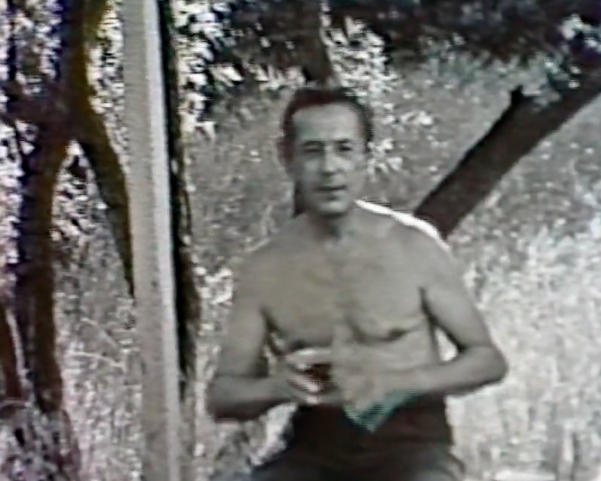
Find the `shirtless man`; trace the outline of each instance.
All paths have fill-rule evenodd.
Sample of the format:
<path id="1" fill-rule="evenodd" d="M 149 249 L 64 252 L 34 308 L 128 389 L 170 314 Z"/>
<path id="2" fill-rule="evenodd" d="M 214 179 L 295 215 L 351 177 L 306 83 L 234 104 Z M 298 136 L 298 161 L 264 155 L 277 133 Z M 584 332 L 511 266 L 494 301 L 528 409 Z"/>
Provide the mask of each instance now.
<path id="1" fill-rule="evenodd" d="M 450 254 L 431 226 L 410 216 L 358 200 L 367 175 L 367 159 L 373 124 L 367 110 L 345 89 L 298 89 L 283 115 L 281 155 L 289 175 L 301 189 L 305 212 L 286 225 L 270 242 L 251 253 L 241 271 L 228 328 L 215 375 L 207 392 L 207 409 L 216 420 L 252 420 L 276 406 L 293 402 L 298 407 L 287 431 L 285 449 L 250 474 L 251 481 L 459 481 L 463 475 L 462 463 L 452 454 L 453 438 L 446 414 L 445 396 L 464 393 L 501 380 L 507 371 L 505 359 L 494 344 Z M 406 400 L 373 432 L 353 421 L 345 408 L 361 399 L 369 404 L 388 392 L 408 393 Z M 263 350 L 273 335 L 279 340 L 281 367 L 269 374 L 261 361 Z M 434 332 L 436 327 L 446 334 L 458 348 L 455 358 L 442 361 Z M 329 378 L 300 363 L 330 368 Z"/>

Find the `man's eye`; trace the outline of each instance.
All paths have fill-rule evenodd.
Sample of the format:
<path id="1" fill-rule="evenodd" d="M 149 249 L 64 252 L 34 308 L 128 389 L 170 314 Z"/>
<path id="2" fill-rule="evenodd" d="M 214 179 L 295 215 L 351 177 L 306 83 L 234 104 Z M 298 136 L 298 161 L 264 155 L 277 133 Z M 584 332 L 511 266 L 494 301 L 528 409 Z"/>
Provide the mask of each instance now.
<path id="1" fill-rule="evenodd" d="M 318 154 L 323 150 L 318 147 L 306 147 L 304 150 L 305 153 L 312 154 Z"/>

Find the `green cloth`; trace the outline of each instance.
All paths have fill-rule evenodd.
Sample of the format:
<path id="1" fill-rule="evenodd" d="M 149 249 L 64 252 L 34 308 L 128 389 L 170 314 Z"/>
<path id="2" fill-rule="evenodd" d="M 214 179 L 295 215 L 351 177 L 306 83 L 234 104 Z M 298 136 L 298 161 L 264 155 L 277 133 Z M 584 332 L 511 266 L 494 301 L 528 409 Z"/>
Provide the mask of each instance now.
<path id="1" fill-rule="evenodd" d="M 372 432 L 379 428 L 394 412 L 398 408 L 404 405 L 416 397 L 411 393 L 395 391 L 385 396 L 383 400 L 374 404 L 362 411 L 358 411 L 345 405 L 344 410 L 347 416 L 358 425 Z"/>

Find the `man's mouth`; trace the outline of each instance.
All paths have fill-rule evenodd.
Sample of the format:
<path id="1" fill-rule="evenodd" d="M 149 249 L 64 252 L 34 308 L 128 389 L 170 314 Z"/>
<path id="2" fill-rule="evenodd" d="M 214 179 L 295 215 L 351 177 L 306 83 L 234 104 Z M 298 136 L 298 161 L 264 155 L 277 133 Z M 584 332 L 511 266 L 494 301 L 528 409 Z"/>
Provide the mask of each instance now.
<path id="1" fill-rule="evenodd" d="M 333 186 L 322 186 L 319 190 L 325 193 L 335 193 L 340 192 L 346 190 L 346 186 L 340 185 L 337 185 Z"/>

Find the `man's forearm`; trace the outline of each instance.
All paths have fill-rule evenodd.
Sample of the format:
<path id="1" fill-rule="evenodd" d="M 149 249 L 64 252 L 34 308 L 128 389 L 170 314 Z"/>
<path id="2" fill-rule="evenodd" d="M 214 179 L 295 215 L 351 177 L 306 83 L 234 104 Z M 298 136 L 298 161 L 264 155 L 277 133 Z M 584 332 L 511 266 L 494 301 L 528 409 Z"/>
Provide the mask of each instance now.
<path id="1" fill-rule="evenodd" d="M 288 401 L 279 388 L 275 379 L 270 377 L 254 378 L 249 378 L 226 376 L 215 378 L 207 390 L 206 403 L 208 412 L 216 421 L 246 421 L 256 419 L 271 409 Z"/>
<path id="2" fill-rule="evenodd" d="M 485 346 L 467 349 L 459 353 L 456 357 L 449 361 L 431 365 L 422 366 L 393 374 L 392 385 L 396 385 L 398 391 L 411 393 L 416 396 L 433 395 L 444 395 L 465 394 L 487 385 L 501 381 L 507 372 L 507 365 L 503 355 L 496 348 Z"/>

